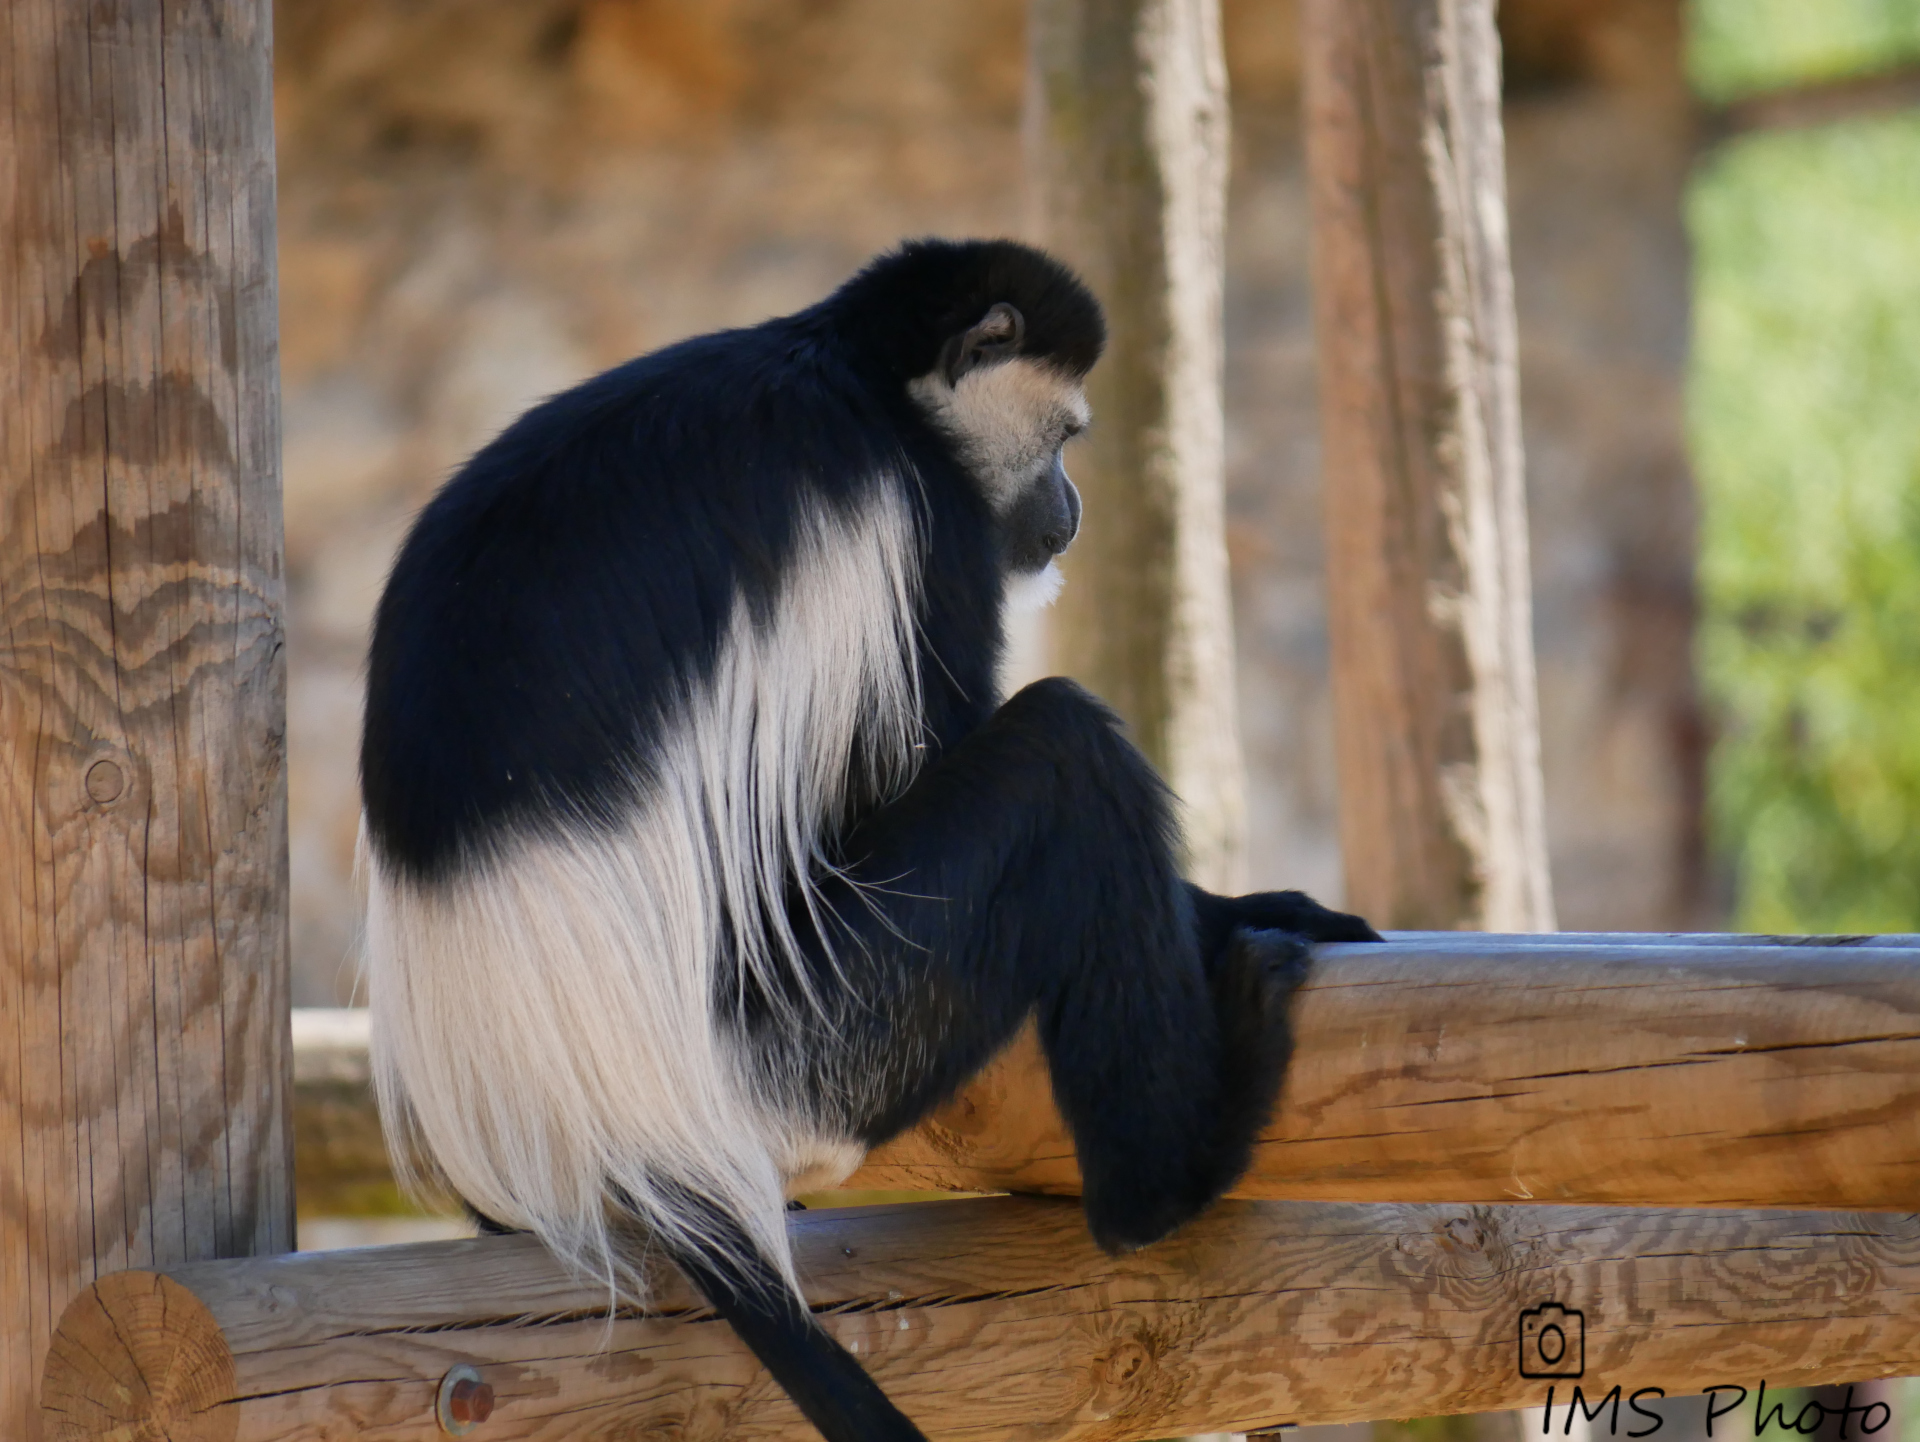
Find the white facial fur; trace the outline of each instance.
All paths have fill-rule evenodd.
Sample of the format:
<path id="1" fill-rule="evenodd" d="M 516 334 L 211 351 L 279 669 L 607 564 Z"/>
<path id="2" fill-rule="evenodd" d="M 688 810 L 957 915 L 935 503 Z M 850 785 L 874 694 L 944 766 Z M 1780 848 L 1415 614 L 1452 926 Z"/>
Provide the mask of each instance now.
<path id="1" fill-rule="evenodd" d="M 953 442 L 997 515 L 1005 515 L 1026 490 L 1047 475 L 1060 445 L 1086 427 L 1091 414 L 1081 385 L 1055 368 L 1021 357 L 970 370 L 953 386 L 937 371 L 911 381 L 908 391 Z"/>

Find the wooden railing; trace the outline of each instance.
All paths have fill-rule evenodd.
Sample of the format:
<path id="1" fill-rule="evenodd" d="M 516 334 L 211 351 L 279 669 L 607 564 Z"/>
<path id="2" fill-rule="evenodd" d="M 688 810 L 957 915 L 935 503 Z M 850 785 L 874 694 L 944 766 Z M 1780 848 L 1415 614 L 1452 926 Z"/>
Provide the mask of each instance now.
<path id="1" fill-rule="evenodd" d="M 1536 1405 L 1574 1380 L 1524 1376 L 1519 1365 L 1521 1312 L 1554 1303 L 1583 1314 L 1583 1395 L 1858 1380 L 1920 1371 L 1920 1220 L 1897 1212 L 1920 1201 L 1920 938 L 1514 937 L 1432 934 L 1323 950 L 1294 1011 L 1301 1044 L 1287 1095 L 1242 1190 L 1276 1200 L 1227 1202 L 1162 1245 L 1116 1260 L 1095 1250 L 1071 1201 L 1012 1197 L 799 1213 L 792 1227 L 810 1302 L 933 1436 L 1135 1437 Z M 454 1367 L 472 1366 L 492 1399 L 484 1437 L 564 1439 L 674 1431 L 743 1438 L 804 1435 L 796 1413 L 724 1325 L 665 1269 L 645 1310 L 609 1313 L 605 1288 L 569 1276 L 530 1238 L 512 1237 L 211 1263 L 104 1277 L 67 1309 L 47 1364 L 44 1395 L 49 1437 L 435 1437 L 437 1392 Z M 1016 1047 L 937 1119 L 874 1155 L 852 1185 L 1072 1191 L 1076 1174 L 1035 1057 Z M 297 1094 L 352 1083 L 353 1038 L 320 1048 L 306 1026 Z"/>

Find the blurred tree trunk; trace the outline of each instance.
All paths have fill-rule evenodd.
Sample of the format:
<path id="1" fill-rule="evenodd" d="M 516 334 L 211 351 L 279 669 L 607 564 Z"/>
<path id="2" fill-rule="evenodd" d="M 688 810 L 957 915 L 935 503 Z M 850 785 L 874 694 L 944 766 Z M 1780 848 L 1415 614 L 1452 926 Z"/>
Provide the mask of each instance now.
<path id="1" fill-rule="evenodd" d="M 1089 382 L 1095 425 L 1069 460 L 1085 499 L 1084 532 L 1063 563 L 1069 579 L 1053 620 L 1053 660 L 1113 704 L 1184 803 L 1190 875 L 1214 889 L 1237 890 L 1244 874 L 1245 797 L 1234 688 L 1232 622 L 1224 532 L 1221 303 L 1229 120 L 1217 0 L 1032 0 L 1027 128 L 1036 226 L 1041 241 L 1080 271 L 1107 307 L 1110 348 Z"/>
<path id="2" fill-rule="evenodd" d="M 1313 200 L 1313 256 L 1342 843 L 1348 903 L 1383 927 L 1544 931 L 1555 926 L 1546 851 L 1517 374 L 1517 339 L 1507 238 L 1499 53 L 1492 0 L 1307 0 L 1303 13 L 1307 148 Z"/>

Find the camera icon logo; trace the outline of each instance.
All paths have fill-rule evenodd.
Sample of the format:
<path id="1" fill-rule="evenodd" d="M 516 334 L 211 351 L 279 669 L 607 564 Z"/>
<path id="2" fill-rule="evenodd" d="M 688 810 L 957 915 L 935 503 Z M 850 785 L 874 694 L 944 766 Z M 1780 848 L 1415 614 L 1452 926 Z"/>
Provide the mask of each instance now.
<path id="1" fill-rule="evenodd" d="M 1519 1368 L 1522 1377 L 1533 1379 L 1577 1379 L 1584 1375 L 1585 1314 L 1555 1302 L 1544 1302 L 1519 1314 Z"/>

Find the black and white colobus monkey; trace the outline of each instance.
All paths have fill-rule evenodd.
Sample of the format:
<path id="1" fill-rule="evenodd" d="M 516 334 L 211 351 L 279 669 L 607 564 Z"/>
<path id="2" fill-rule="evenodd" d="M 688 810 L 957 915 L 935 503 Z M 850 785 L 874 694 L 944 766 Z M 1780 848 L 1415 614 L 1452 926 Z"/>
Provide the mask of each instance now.
<path id="1" fill-rule="evenodd" d="M 1100 307 L 1073 275 L 1043 254 L 1013 243 L 917 241 L 883 256 L 813 308 L 750 328 L 694 339 L 623 365 L 533 409 L 477 454 L 423 511 L 401 551 L 376 615 L 361 760 L 370 897 L 367 946 L 378 1086 L 391 1134 L 416 1136 L 445 1180 L 485 1219 L 538 1233 L 561 1254 L 632 1289 L 648 1241 L 671 1254 L 832 1442 L 922 1438 L 799 1301 L 785 1229 L 784 1197 L 843 1178 L 871 1146 L 928 1114 L 1037 1013 L 1057 1098 L 1078 1147 L 1092 1234 L 1114 1251 L 1148 1244 L 1194 1216 L 1240 1176 L 1291 1050 L 1285 1011 L 1310 939 L 1373 939 L 1367 924 L 1286 892 L 1224 899 L 1183 883 L 1168 792 L 1098 700 L 1061 678 L 996 696 L 1007 583 L 1044 572 L 1076 534 L 1080 505 L 1059 453 L 1089 419 L 1080 383 L 1105 343 Z"/>

